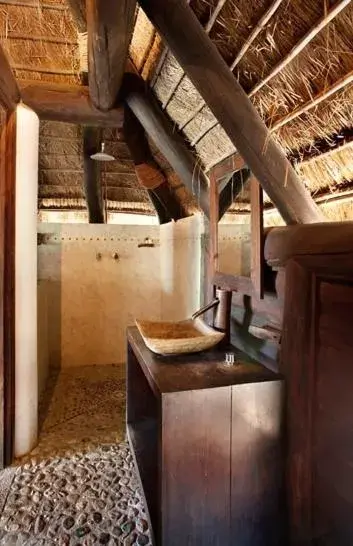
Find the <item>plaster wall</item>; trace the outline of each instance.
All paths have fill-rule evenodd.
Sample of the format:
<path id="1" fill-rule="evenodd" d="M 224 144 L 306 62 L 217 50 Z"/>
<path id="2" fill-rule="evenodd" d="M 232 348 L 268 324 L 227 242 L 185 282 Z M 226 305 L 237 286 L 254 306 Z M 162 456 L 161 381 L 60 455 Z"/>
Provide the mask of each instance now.
<path id="1" fill-rule="evenodd" d="M 38 249 L 38 269 L 39 283 L 43 292 L 39 301 L 39 324 L 43 324 L 43 317 L 46 317 L 47 331 L 39 336 L 39 345 L 44 342 L 41 352 L 47 355 L 51 367 L 63 367 L 119 363 L 125 361 L 125 335 L 126 327 L 133 324 L 135 318 L 180 320 L 189 316 L 200 306 L 200 217 L 191 217 L 174 224 L 161 226 L 96 225 L 78 224 L 38 224 L 41 239 Z M 138 247 L 147 237 L 153 241 L 154 247 Z M 120 259 L 114 259 L 115 252 Z"/>
<path id="2" fill-rule="evenodd" d="M 219 261 L 219 272 L 235 275 L 250 276 L 251 266 L 251 241 L 250 224 L 228 224 L 220 223 L 218 227 L 218 239 Z"/>

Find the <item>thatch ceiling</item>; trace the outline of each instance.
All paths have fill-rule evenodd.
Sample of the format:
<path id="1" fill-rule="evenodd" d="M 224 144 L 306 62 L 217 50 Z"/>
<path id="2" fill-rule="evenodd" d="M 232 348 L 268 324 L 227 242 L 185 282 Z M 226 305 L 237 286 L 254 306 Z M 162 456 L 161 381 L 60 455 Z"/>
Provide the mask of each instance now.
<path id="1" fill-rule="evenodd" d="M 329 23 L 274 77 L 265 84 L 261 83 L 277 64 L 283 61 L 308 32 L 334 7 L 339 4 L 339 0 L 278 0 L 277 8 L 241 58 L 236 58 L 274 0 L 226 0 L 220 4 L 218 0 L 191 0 L 190 5 L 229 66 L 235 64 L 233 72 L 252 100 L 264 120 L 289 155 L 315 146 L 318 139 L 330 139 L 344 128 L 351 128 L 353 124 L 352 104 L 353 90 L 353 1 L 349 4 Z M 12 1 L 0 0 L 0 39 L 18 79 L 41 80 L 79 84 L 83 55 L 78 48 L 82 42 L 65 0 L 40 0 Z M 206 169 L 233 152 L 234 147 L 173 56 L 164 45 L 140 8 L 136 15 L 135 29 L 130 48 L 130 57 L 140 73 L 149 83 L 160 103 L 193 148 Z M 41 126 L 40 173 L 40 205 L 67 200 L 68 207 L 84 206 L 82 188 L 82 135 L 80 127 L 46 123 Z M 353 146 L 348 142 L 339 149 L 296 165 L 298 173 L 314 195 L 350 188 L 353 177 Z M 139 187 L 125 146 L 117 134 L 106 139 L 119 160 L 105 172 L 103 179 L 111 209 L 122 208 L 122 203 L 140 203 L 141 210 L 152 210 L 146 192 Z M 289 121 L 288 116 L 304 106 L 306 111 Z M 174 180 L 174 185 L 180 186 L 179 180 Z M 182 198 L 190 199 L 185 192 Z M 170 179 L 174 176 L 169 168 Z"/>

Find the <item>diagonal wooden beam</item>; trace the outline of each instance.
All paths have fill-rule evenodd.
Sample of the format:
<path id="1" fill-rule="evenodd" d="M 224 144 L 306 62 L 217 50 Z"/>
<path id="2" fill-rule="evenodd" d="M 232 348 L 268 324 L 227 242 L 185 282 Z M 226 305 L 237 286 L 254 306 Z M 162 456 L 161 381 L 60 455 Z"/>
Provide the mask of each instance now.
<path id="1" fill-rule="evenodd" d="M 256 24 L 250 34 L 237 54 L 234 59 L 230 66 L 230 69 L 232 72 L 239 63 L 246 53 L 252 44 L 270 20 L 280 6 L 283 0 L 274 0 L 270 5 L 263 15 Z"/>
<path id="2" fill-rule="evenodd" d="M 10 65 L 3 49 L 0 44 L 0 104 L 4 106 L 7 110 L 13 110 L 20 101 L 20 92 L 15 78 L 12 72 Z"/>
<path id="3" fill-rule="evenodd" d="M 89 79 L 90 96 L 93 103 L 99 110 L 106 111 L 113 108 L 119 92 L 128 55 L 128 50 L 133 31 L 136 0 L 120 0 L 116 2 L 112 0 L 86 0 L 87 16 Z"/>
<path id="4" fill-rule="evenodd" d="M 124 113 L 122 107 L 115 108 L 106 113 L 95 108 L 90 101 L 88 88 L 83 86 L 76 86 L 36 82 L 29 82 L 24 80 L 20 82 L 20 91 L 23 102 L 33 109 L 36 112 L 40 119 L 65 122 L 104 127 L 116 127 L 121 128 L 123 124 Z"/>
<path id="5" fill-rule="evenodd" d="M 176 132 L 173 124 L 161 109 L 152 95 L 144 86 L 143 80 L 136 75 L 128 72 L 125 76 L 122 92 L 122 96 L 129 107 L 141 124 L 146 132 L 170 164 L 173 169 L 183 182 L 186 187 L 192 194 L 197 196 L 201 208 L 208 217 L 209 215 L 209 202 L 208 181 L 202 170 L 196 161 L 192 153 L 187 147 L 182 137 Z"/>
<path id="6" fill-rule="evenodd" d="M 239 63 L 260 33 L 264 29 L 267 24 L 279 7 L 284 0 L 274 0 L 256 24 L 248 37 L 230 65 L 230 69 L 232 72 Z M 183 123 L 179 128 L 183 129 L 195 118 L 197 114 L 201 112 L 205 105 L 205 101 L 202 101 L 187 119 Z"/>
<path id="7" fill-rule="evenodd" d="M 236 148 L 241 154 L 251 170 L 278 209 L 285 221 L 290 224 L 319 222 L 323 220 L 323 216 L 299 178 L 280 147 L 272 137 L 249 98 L 234 77 L 215 46 L 205 32 L 195 15 L 187 4 L 178 0 L 140 0 L 140 4 L 149 18 L 167 42 L 173 53 L 220 123 L 223 127 Z"/>
<path id="8" fill-rule="evenodd" d="M 204 31 L 208 34 L 210 33 L 213 27 L 216 22 L 217 18 L 225 4 L 227 0 L 218 0 L 217 4 L 210 17 L 207 23 Z M 163 110 L 167 107 L 172 98 L 185 77 L 185 72 L 183 72 L 180 77 L 179 77 L 171 88 L 168 94 L 163 103 Z"/>
<path id="9" fill-rule="evenodd" d="M 298 56 L 301 52 L 317 35 L 325 27 L 345 8 L 349 5 L 352 0 L 339 0 L 329 11 L 315 23 L 299 42 L 297 42 L 290 52 L 282 59 L 273 68 L 267 76 L 257 83 L 249 93 L 250 98 L 254 96 L 257 92 L 273 78 L 277 75 L 291 62 Z M 194 146 L 204 138 L 212 129 L 218 125 L 218 121 L 213 121 L 195 138 L 192 144 Z M 204 107 L 204 104 L 200 104 L 196 110 L 192 114 L 183 124 L 179 129 L 184 129 Z M 233 70 L 240 59 L 236 58 L 231 65 L 231 70 Z"/>
<path id="10" fill-rule="evenodd" d="M 250 176 L 250 171 L 243 169 L 245 170 L 238 171 L 234 173 L 224 188 L 220 191 L 219 196 L 219 204 L 218 208 L 219 214 L 219 221 L 227 211 L 242 190 L 244 186 L 247 182 Z"/>
<path id="11" fill-rule="evenodd" d="M 124 137 L 134 162 L 137 177 L 140 183 L 148 192 L 151 200 L 155 208 L 161 224 L 171 221 L 172 219 L 176 221 L 186 216 L 182 206 L 169 184 L 166 175 L 155 161 L 148 142 L 144 128 L 128 106 L 126 106 L 124 120 Z"/>
<path id="12" fill-rule="evenodd" d="M 248 37 L 232 62 L 230 66 L 230 70 L 233 71 L 240 61 L 244 56 L 252 44 L 260 33 L 265 27 L 283 1 L 284 0 L 274 0 L 257 23 Z M 202 101 L 186 120 L 183 123 L 179 128 L 182 130 L 195 118 L 197 114 L 201 112 L 205 105 L 205 101 Z"/>

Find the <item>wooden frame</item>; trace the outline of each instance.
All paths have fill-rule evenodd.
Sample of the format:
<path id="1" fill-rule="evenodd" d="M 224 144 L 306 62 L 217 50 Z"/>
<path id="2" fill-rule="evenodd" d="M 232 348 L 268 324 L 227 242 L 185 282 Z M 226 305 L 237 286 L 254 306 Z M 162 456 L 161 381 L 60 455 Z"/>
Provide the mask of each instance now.
<path id="1" fill-rule="evenodd" d="M 337 544 L 324 537 L 330 537 L 329 518 L 327 518 L 327 529 L 321 529 L 322 533 L 320 537 L 319 527 L 314 517 L 315 503 L 314 491 L 316 450 L 315 439 L 315 427 L 320 423 L 318 413 L 317 391 L 319 383 L 318 355 L 324 338 L 319 337 L 319 320 L 322 312 L 320 294 L 320 288 L 323 283 L 340 286 L 346 284 L 353 285 L 353 254 L 339 255 L 305 256 L 289 260 L 286 269 L 286 293 L 284 313 L 284 325 L 282 343 L 282 370 L 287 379 L 288 394 L 287 403 L 288 456 L 287 483 L 289 514 L 290 542 L 291 546 L 314 546 L 314 544 Z M 336 400 L 339 393 L 334 391 L 329 401 Z M 348 315 L 344 320 L 350 326 L 351 322 Z M 347 355 L 348 346 L 341 349 Z M 338 366 L 339 362 L 334 361 L 331 365 Z M 341 381 L 350 380 L 346 375 Z M 342 313 L 343 309 L 338 310 L 336 306 L 336 312 Z M 339 475 L 337 467 L 335 471 Z"/>
<path id="2" fill-rule="evenodd" d="M 219 270 L 218 237 L 219 201 L 219 193 L 218 182 L 215 172 L 212 170 L 210 174 L 210 242 L 209 265 L 209 274 L 212 284 L 227 290 L 241 292 L 247 295 L 255 295 L 261 300 L 264 296 L 264 256 L 263 215 L 263 208 L 262 189 L 257 180 L 253 176 L 250 182 L 251 186 L 251 248 L 252 252 L 251 263 L 251 278 L 248 277 L 225 274 Z"/>
<path id="3" fill-rule="evenodd" d="M 4 121 L 0 137 L 0 325 L 0 416 L 0 469 L 12 462 L 13 454 L 14 405 L 15 359 L 15 288 L 14 284 L 15 276 L 15 177 L 16 155 L 16 113 L 5 110 Z"/>

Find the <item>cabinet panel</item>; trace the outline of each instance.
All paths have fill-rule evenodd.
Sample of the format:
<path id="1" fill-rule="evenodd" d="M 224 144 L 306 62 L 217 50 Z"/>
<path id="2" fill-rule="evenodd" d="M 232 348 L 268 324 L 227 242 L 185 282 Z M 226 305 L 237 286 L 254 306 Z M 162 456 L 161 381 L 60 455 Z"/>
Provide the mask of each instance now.
<path id="1" fill-rule="evenodd" d="M 230 544 L 230 475 L 231 387 L 183 392 L 165 395 L 162 403 L 163 424 L 162 428 L 163 442 L 162 454 L 163 474 L 162 483 L 163 537 L 162 544 L 170 546 L 224 546 Z"/>

